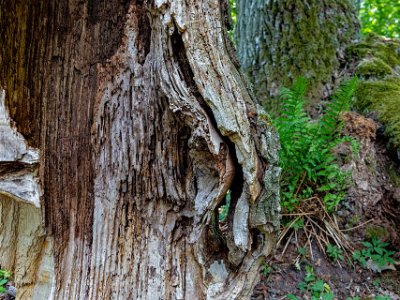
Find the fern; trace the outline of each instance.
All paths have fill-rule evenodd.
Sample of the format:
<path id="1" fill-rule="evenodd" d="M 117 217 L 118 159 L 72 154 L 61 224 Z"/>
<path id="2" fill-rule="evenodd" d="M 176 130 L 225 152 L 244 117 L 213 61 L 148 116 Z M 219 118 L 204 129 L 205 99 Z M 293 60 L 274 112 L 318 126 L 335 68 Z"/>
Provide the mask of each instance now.
<path id="1" fill-rule="evenodd" d="M 350 80 L 344 83 L 339 89 L 333 96 L 331 101 L 327 106 L 326 111 L 322 117 L 320 121 L 321 129 L 319 133 L 320 135 L 324 135 L 327 137 L 332 137 L 335 132 L 340 132 L 343 127 L 343 122 L 338 118 L 342 112 L 349 111 L 352 98 L 357 86 L 358 79 L 359 78 L 355 77 Z"/>
<path id="2" fill-rule="evenodd" d="M 336 158 L 332 152 L 333 148 L 342 142 L 350 142 L 355 148 L 356 142 L 348 137 L 340 137 L 340 133 L 343 127 L 343 123 L 340 119 L 340 114 L 344 111 L 349 110 L 352 97 L 357 84 L 357 78 L 352 79 L 341 86 L 328 105 L 324 114 L 319 120 L 315 121 L 309 118 L 304 110 L 305 96 L 307 88 L 307 81 L 303 78 L 299 78 L 290 89 L 284 88 L 281 92 L 281 116 L 274 121 L 280 136 L 282 147 L 280 153 L 280 163 L 283 171 L 282 182 L 282 206 L 292 212 L 302 200 L 315 196 L 322 198 L 328 211 L 332 212 L 344 196 L 349 177 L 347 173 L 342 172 L 335 162 Z"/>

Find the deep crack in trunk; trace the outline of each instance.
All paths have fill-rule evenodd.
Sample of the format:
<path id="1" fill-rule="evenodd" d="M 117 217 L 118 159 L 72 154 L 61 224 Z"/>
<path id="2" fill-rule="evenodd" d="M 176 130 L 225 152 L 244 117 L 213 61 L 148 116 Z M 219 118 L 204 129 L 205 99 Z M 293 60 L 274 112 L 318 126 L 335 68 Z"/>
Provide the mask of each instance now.
<path id="1" fill-rule="evenodd" d="M 277 137 L 272 128 L 266 126 L 267 117 L 257 108 L 228 52 L 220 1 L 164 1 L 154 3 L 146 1 L 117 2 L 76 1 L 49 3 L 38 12 L 46 24 L 43 39 L 32 35 L 34 52 L 45 46 L 47 60 L 37 57 L 41 70 L 29 81 L 39 93 L 28 99 L 30 107 L 44 107 L 35 117 L 39 118 L 40 129 L 28 126 L 17 118 L 18 128 L 32 136 L 41 136 L 36 142 L 41 147 L 40 175 L 44 191 L 42 201 L 47 229 L 54 238 L 55 276 L 55 298 L 63 299 L 246 299 L 251 294 L 263 257 L 271 251 L 279 221 L 279 197 L 277 157 Z M 232 202 L 229 212 L 227 234 L 218 239 L 218 209 L 225 199 L 228 189 L 232 190 Z M 10 84 L 14 79 L 4 65 L 0 73 L 7 92 L 17 96 L 9 98 L 8 105 L 21 109 L 21 86 Z M 14 57 L 10 51 L 2 51 L 2 60 Z M 25 69 L 17 68 L 23 75 L 31 70 L 29 63 Z M 19 36 L 22 45 L 26 42 L 23 36 Z M 7 28 L 13 26 L 4 21 Z"/>

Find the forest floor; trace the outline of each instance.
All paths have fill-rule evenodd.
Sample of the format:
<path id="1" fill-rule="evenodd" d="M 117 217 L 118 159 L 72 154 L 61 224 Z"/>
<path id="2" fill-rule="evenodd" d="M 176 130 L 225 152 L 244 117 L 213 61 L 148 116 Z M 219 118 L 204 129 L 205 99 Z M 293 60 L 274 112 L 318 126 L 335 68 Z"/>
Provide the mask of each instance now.
<path id="1" fill-rule="evenodd" d="M 324 226 L 324 220 L 318 219 L 318 214 L 309 209 L 310 215 L 300 216 L 306 222 L 299 222 L 300 226 L 282 227 L 283 235 L 274 254 L 267 258 L 259 282 L 254 291 L 252 299 L 341 299 L 345 300 L 368 299 L 385 299 L 400 300 L 400 175 L 400 163 L 393 153 L 386 149 L 386 141 L 382 135 L 383 126 L 373 120 L 354 113 L 349 113 L 345 116 L 346 124 L 343 134 L 355 137 L 359 142 L 360 147 L 358 156 L 351 158 L 349 145 L 342 145 L 336 149 L 338 157 L 342 159 L 340 167 L 351 172 L 353 184 L 346 197 L 339 205 L 334 213 L 327 218 L 331 225 L 340 230 L 339 245 L 346 245 L 340 249 L 336 248 L 331 255 L 327 255 L 324 241 L 335 245 L 335 241 Z M 353 259 L 354 252 L 362 250 L 365 252 L 357 252 L 365 259 L 364 264 Z M 374 260 L 367 256 L 367 250 L 373 255 Z M 370 241 L 374 241 L 379 245 L 373 245 Z M 314 206 L 310 201 L 309 207 Z M 338 259 L 334 261 L 335 254 Z"/>

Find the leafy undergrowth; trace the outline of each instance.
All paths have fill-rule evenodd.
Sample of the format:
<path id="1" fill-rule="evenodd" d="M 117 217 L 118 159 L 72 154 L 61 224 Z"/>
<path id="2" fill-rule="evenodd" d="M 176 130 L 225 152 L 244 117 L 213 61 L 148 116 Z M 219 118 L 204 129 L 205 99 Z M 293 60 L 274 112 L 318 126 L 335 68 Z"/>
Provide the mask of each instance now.
<path id="1" fill-rule="evenodd" d="M 278 248 L 275 255 L 267 260 L 264 269 L 268 271 L 261 274 L 261 280 L 254 291 L 253 300 L 270 299 L 308 299 L 315 300 L 320 299 L 367 300 L 374 300 L 385 299 L 396 300 L 400 299 L 400 272 L 396 270 L 399 253 L 395 253 L 395 249 L 393 245 L 387 242 L 383 242 L 379 239 L 368 240 L 365 236 L 366 227 L 362 227 L 348 232 L 347 237 L 354 240 L 354 257 L 350 262 L 341 256 L 337 249 L 333 250 L 334 255 L 330 256 L 328 251 L 322 253 L 315 240 L 308 244 L 306 235 L 300 228 L 297 233 L 297 238 L 292 238 L 288 247 L 283 256 L 283 247 Z M 384 220 L 375 220 L 376 225 Z M 380 263 L 381 269 L 374 268 Z M 307 247 L 301 246 L 306 244 Z M 362 259 L 358 260 L 361 255 Z"/>
<path id="2" fill-rule="evenodd" d="M 334 121 L 329 120 L 333 126 L 328 138 L 317 136 L 322 132 L 324 116 L 313 122 L 302 110 L 304 83 L 300 83 L 292 89 L 284 91 L 283 96 L 291 99 L 291 107 L 286 103 L 280 122 L 286 122 L 296 129 L 294 135 L 283 136 L 291 148 L 283 151 L 283 180 L 282 190 L 283 222 L 280 243 L 274 255 L 266 259 L 260 282 L 256 287 L 252 299 L 322 299 L 365 300 L 400 299 L 400 274 L 399 270 L 400 250 L 400 209 L 399 162 L 391 160 L 386 147 L 386 142 L 379 124 L 356 113 L 340 113 L 347 109 L 336 109 Z M 351 89 L 347 84 L 336 94 L 348 96 L 335 96 L 333 103 L 339 98 L 351 99 Z M 292 151 L 297 149 L 304 151 L 293 158 L 293 162 L 288 162 Z M 330 203 L 324 196 L 332 193 L 336 199 Z M 352 185 L 344 184 L 342 177 L 351 178 Z M 327 106 L 326 111 L 331 111 L 333 104 Z M 311 173 L 303 166 L 312 166 Z M 328 172 L 319 172 L 327 169 L 332 171 L 333 176 Z M 321 161 L 314 157 L 325 157 Z M 328 189 L 319 189 L 325 185 Z"/>
<path id="3" fill-rule="evenodd" d="M 8 282 L 11 276 L 11 274 L 10 272 L 6 270 L 0 269 L 0 293 L 4 293 L 6 290 L 6 285 Z"/>
<path id="4" fill-rule="evenodd" d="M 382 199 L 379 203 L 372 207 L 359 208 L 356 199 L 349 200 L 345 199 L 340 207 L 335 213 L 339 226 L 345 237 L 350 243 L 353 249 L 351 257 L 344 257 L 342 249 L 332 244 L 328 244 L 323 254 L 316 238 L 310 238 L 303 227 L 296 229 L 295 234 L 287 239 L 288 243 L 283 244 L 276 250 L 275 255 L 266 259 L 261 279 L 254 292 L 253 300 L 270 299 L 315 299 L 372 300 L 387 299 L 396 300 L 400 299 L 400 272 L 398 272 L 400 255 L 399 250 L 399 225 L 390 221 L 390 217 L 385 211 L 384 206 L 388 199 Z"/>
<path id="5" fill-rule="evenodd" d="M 322 117 L 317 121 L 313 121 L 307 115 L 304 108 L 305 102 L 304 96 L 307 90 L 307 81 L 303 78 L 299 78 L 290 89 L 283 89 L 281 93 L 281 116 L 274 121 L 279 133 L 282 148 L 280 152 L 280 163 L 282 170 L 282 199 L 281 203 L 284 210 L 291 212 L 295 211 L 304 200 L 314 197 L 320 198 L 328 212 L 332 212 L 338 203 L 343 199 L 349 180 L 349 174 L 340 170 L 336 162 L 336 157 L 332 151 L 337 145 L 346 142 L 355 142 L 352 138 L 339 136 L 343 125 L 339 118 L 341 113 L 349 110 L 352 97 L 357 84 L 356 77 L 343 85 L 332 99 Z"/>
<path id="6" fill-rule="evenodd" d="M 345 195 L 351 181 L 349 172 L 341 170 L 338 164 L 338 159 L 333 150 L 340 144 L 349 143 L 353 150 L 353 155 L 357 155 L 358 144 L 353 137 L 340 135 L 344 124 L 341 118 L 342 113 L 349 110 L 352 98 L 357 85 L 357 78 L 352 79 L 341 86 L 327 106 L 323 115 L 317 120 L 313 120 L 306 114 L 304 106 L 306 102 L 304 96 L 307 90 L 307 81 L 303 78 L 299 78 L 290 89 L 284 88 L 281 93 L 281 116 L 274 121 L 281 139 L 280 164 L 282 169 L 281 186 L 281 204 L 283 211 L 283 224 L 286 225 L 279 239 L 278 244 L 289 234 L 293 236 L 297 229 L 303 228 L 308 237 L 309 244 L 312 237 L 316 239 L 322 251 L 325 252 L 325 248 L 331 241 L 346 251 L 350 251 L 351 247 L 342 234 L 336 221 L 331 215 Z"/>
<path id="7" fill-rule="evenodd" d="M 366 0 L 362 1 L 358 1 L 361 9 L 359 14 L 360 22 L 362 26 L 362 31 L 364 34 L 374 32 L 384 35 L 388 37 L 395 37 L 400 38 L 399 20 L 400 18 L 400 7 L 398 1 L 386 0 Z"/>

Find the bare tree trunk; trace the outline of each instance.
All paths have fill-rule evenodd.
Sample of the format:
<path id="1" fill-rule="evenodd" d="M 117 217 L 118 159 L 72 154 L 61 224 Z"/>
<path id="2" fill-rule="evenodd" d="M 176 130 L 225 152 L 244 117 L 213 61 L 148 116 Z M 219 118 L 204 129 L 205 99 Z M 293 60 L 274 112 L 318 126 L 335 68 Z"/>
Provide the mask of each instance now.
<path id="1" fill-rule="evenodd" d="M 71 1 L 16 2 L 3 0 L 0 4 L 0 37 L 5 42 L 0 54 L 0 83 L 6 91 L 6 105 L 18 131 L 24 135 L 30 145 L 40 148 L 39 177 L 43 192 L 41 203 L 47 234 L 54 239 L 54 299 L 248 299 L 254 286 L 263 257 L 271 252 L 278 226 L 279 196 L 277 157 L 278 140 L 264 113 L 256 106 L 230 56 L 226 43 L 225 12 L 219 0 L 201 1 Z M 229 189 L 232 195 L 227 231 L 221 232 L 216 217 Z"/>
<path id="2" fill-rule="evenodd" d="M 297 77 L 304 76 L 310 81 L 310 99 L 317 100 L 327 97 L 338 83 L 339 76 L 347 66 L 344 56 L 346 47 L 357 38 L 359 26 L 354 7 L 349 0 L 323 0 L 301 1 L 290 0 L 286 1 L 272 0 L 237 0 L 238 17 L 236 34 L 237 40 L 238 56 L 244 72 L 248 73 L 254 84 L 257 97 L 270 111 L 276 111 L 278 104 L 277 97 L 279 90 L 282 86 L 290 86 Z"/>

